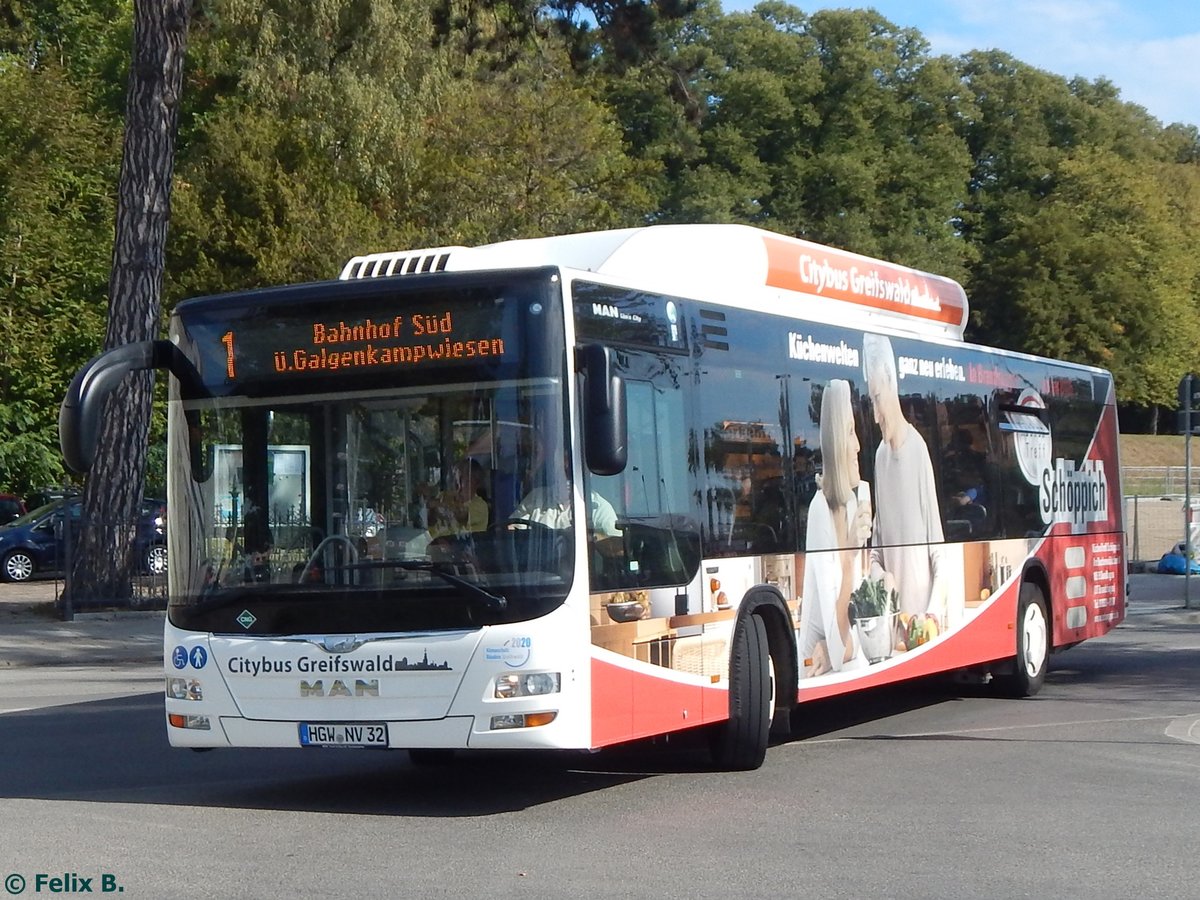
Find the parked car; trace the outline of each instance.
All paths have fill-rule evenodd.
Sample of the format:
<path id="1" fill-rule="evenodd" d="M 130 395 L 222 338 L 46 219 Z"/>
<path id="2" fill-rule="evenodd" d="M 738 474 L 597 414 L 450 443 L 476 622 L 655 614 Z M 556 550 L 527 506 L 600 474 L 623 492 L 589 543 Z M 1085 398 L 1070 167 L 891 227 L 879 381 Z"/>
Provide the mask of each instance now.
<path id="1" fill-rule="evenodd" d="M 25 504 L 21 498 L 14 494 L 0 493 L 0 525 L 5 524 L 23 515 L 26 511 Z"/>
<path id="2" fill-rule="evenodd" d="M 61 572 L 65 558 L 65 536 L 69 530 L 74 544 L 82 528 L 82 498 L 75 496 L 46 504 L 0 527 L 0 579 L 11 582 L 27 581 L 36 574 Z M 167 570 L 166 529 L 166 502 L 158 499 L 147 499 L 142 502 L 136 527 L 134 541 L 139 567 L 144 573 L 163 576 Z M 69 513 L 70 525 L 66 528 L 66 517 Z"/>

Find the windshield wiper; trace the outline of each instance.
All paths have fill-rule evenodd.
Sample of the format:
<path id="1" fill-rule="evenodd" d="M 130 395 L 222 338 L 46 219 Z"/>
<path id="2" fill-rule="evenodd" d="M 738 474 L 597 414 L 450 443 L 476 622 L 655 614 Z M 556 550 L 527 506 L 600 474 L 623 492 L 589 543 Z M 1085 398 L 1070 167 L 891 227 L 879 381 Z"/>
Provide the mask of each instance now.
<path id="1" fill-rule="evenodd" d="M 425 560 L 386 560 L 387 564 L 410 571 L 425 571 L 440 578 L 448 583 L 461 588 L 473 597 L 481 601 L 488 610 L 497 612 L 504 611 L 507 607 L 507 599 L 502 596 L 490 593 L 478 585 L 442 568 L 436 562 Z"/>
<path id="2" fill-rule="evenodd" d="M 410 560 L 397 559 L 338 567 L 347 570 L 366 568 L 393 567 L 411 571 L 427 572 L 462 590 L 471 598 L 480 601 L 487 610 L 498 612 L 506 610 L 508 603 L 505 597 L 491 593 L 478 585 L 442 568 L 439 564 L 428 560 Z M 195 608 L 199 610 L 207 610 L 243 602 L 257 594 L 262 596 L 273 585 L 251 583 L 222 586 L 214 583 L 206 588 Z M 322 585 L 301 585 L 291 585 L 293 589 L 311 587 L 316 589 L 308 593 L 289 591 L 289 600 L 327 600 L 328 594 Z"/>

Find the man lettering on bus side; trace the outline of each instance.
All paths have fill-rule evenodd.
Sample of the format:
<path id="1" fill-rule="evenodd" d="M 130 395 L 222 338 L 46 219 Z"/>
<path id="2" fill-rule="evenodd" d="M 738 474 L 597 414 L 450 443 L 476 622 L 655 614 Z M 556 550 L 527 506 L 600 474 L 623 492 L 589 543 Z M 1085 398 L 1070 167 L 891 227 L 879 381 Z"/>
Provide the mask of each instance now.
<path id="1" fill-rule="evenodd" d="M 875 420 L 883 435 L 875 457 L 875 520 L 872 538 L 871 567 L 873 578 L 884 578 L 885 585 L 898 591 L 899 611 L 907 617 L 933 613 L 944 626 L 946 598 L 942 560 L 943 531 L 932 464 L 924 438 L 905 417 L 900 404 L 896 360 L 889 337 L 868 333 L 864 339 L 864 369 Z"/>

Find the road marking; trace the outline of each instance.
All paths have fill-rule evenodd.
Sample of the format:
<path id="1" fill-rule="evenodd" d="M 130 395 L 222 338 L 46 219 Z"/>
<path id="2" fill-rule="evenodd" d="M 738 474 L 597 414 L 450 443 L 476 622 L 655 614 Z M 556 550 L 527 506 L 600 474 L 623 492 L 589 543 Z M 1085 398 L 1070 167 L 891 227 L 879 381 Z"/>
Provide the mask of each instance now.
<path id="1" fill-rule="evenodd" d="M 1200 744 L 1200 716 L 1179 717 L 1169 724 L 1164 732 L 1166 736 L 1182 741 Z"/>

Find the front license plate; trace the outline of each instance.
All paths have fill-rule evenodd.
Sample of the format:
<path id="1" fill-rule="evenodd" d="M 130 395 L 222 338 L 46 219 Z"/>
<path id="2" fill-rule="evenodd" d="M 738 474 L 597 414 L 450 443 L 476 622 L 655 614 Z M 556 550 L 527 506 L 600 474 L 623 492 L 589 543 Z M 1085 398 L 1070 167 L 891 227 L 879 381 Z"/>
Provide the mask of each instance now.
<path id="1" fill-rule="evenodd" d="M 383 723 L 302 723 L 298 726 L 301 746 L 326 747 L 388 747 L 387 725 Z"/>

